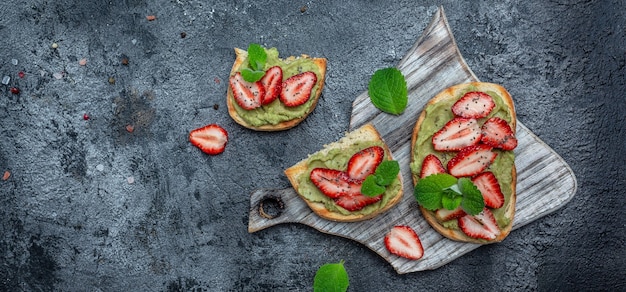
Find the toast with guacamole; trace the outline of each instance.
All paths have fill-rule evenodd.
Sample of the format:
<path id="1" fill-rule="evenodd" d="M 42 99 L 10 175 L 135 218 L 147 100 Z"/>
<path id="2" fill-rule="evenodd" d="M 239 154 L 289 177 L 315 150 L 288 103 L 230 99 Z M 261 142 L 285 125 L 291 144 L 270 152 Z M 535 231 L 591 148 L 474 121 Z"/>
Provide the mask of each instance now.
<path id="1" fill-rule="evenodd" d="M 456 85 L 443 90 L 428 102 L 417 121 L 412 134 L 411 162 L 410 166 L 415 187 L 414 194 L 422 214 L 429 224 L 442 235 L 456 241 L 484 244 L 502 241 L 510 232 L 515 214 L 516 194 L 516 174 L 514 150 L 517 145 L 516 132 L 516 114 L 513 101 L 506 89 L 495 83 L 473 82 Z"/>
<path id="2" fill-rule="evenodd" d="M 251 44 L 247 51 L 235 47 L 236 58 L 231 70 L 227 95 L 227 105 L 230 116 L 239 124 L 247 128 L 260 131 L 277 131 L 289 129 L 297 125 L 307 117 L 315 108 L 323 89 L 326 72 L 326 58 L 313 58 L 304 54 L 298 57 L 291 56 L 285 59 L 279 58 L 279 51 L 275 48 L 265 48 L 257 44 Z"/>
<path id="3" fill-rule="evenodd" d="M 318 216 L 332 221 L 347 222 L 361 221 L 372 218 L 388 210 L 400 201 L 403 193 L 402 180 L 398 163 L 394 161 L 391 152 L 375 128 L 371 124 L 367 124 L 349 133 L 337 141 L 326 145 L 319 151 L 310 155 L 295 165 L 285 170 L 285 174 L 298 194 Z"/>

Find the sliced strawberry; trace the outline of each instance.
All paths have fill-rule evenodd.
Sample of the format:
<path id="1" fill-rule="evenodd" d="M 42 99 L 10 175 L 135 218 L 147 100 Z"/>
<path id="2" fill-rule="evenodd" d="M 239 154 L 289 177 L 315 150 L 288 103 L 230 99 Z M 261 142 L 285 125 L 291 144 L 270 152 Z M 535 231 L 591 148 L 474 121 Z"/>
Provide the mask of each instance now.
<path id="1" fill-rule="evenodd" d="M 261 101 L 265 93 L 265 88 L 261 82 L 259 81 L 252 83 L 245 81 L 242 76 L 238 71 L 236 74 L 230 77 L 229 81 L 233 94 L 235 100 L 240 107 L 247 110 L 251 110 L 261 106 Z"/>
<path id="2" fill-rule="evenodd" d="M 208 125 L 191 131 L 189 137 L 190 142 L 197 147 L 207 154 L 214 155 L 222 153 L 225 149 L 226 144 L 228 140 L 228 135 L 225 129 L 220 126 L 216 124 L 210 124 Z"/>
<path id="3" fill-rule="evenodd" d="M 421 170 L 420 177 L 423 178 L 433 174 L 446 173 L 446 171 L 438 157 L 433 154 L 428 154 L 424 159 Z"/>
<path id="4" fill-rule="evenodd" d="M 492 240 L 496 238 L 501 232 L 494 217 L 492 212 L 486 207 L 482 212 L 474 216 L 466 215 L 458 219 L 458 224 L 461 230 L 467 235 L 471 237 L 481 239 Z"/>
<path id="5" fill-rule="evenodd" d="M 357 181 L 361 181 L 365 179 L 368 175 L 373 174 L 378 166 L 382 162 L 384 155 L 384 149 L 379 146 L 373 146 L 362 150 L 356 153 L 352 156 L 348 162 L 347 169 L 347 173 L 350 178 Z"/>
<path id="6" fill-rule="evenodd" d="M 424 251 L 423 247 L 419 238 L 415 231 L 411 227 L 403 225 L 395 226 L 386 234 L 384 239 L 385 245 L 388 251 L 391 253 L 408 259 L 415 260 L 422 258 Z"/>
<path id="7" fill-rule="evenodd" d="M 472 181 L 482 193 L 485 204 L 488 207 L 496 209 L 502 207 L 504 204 L 504 196 L 501 190 L 499 183 L 493 172 L 488 172 L 483 172 L 475 176 Z"/>
<path id="8" fill-rule="evenodd" d="M 447 123 L 437 132 L 432 136 L 432 142 L 435 150 L 440 151 L 458 151 L 468 146 L 479 144 L 481 137 L 481 131 L 476 119 L 470 119 L 458 117 L 451 120 Z"/>
<path id="9" fill-rule="evenodd" d="M 320 168 L 314 168 L 309 175 L 312 182 L 322 193 L 330 198 L 335 199 L 343 196 L 350 195 L 350 196 L 361 195 L 360 192 L 361 185 L 350 181 L 346 173 L 342 171 L 332 169 Z"/>
<path id="10" fill-rule="evenodd" d="M 438 220 L 443 222 L 458 218 L 459 218 L 466 215 L 465 211 L 463 210 L 461 206 L 459 206 L 453 210 L 449 210 L 444 208 L 439 209 L 435 211 L 435 215 Z"/>
<path id="11" fill-rule="evenodd" d="M 274 101 L 279 96 L 282 89 L 282 82 L 283 74 L 282 70 L 280 66 L 273 66 L 267 70 L 265 74 L 260 81 L 263 85 L 265 89 L 265 94 L 262 99 L 261 104 L 266 105 Z"/>
<path id="12" fill-rule="evenodd" d="M 456 177 L 460 177 L 473 176 L 482 172 L 495 160 L 497 153 L 491 151 L 493 147 L 483 144 L 477 144 L 479 145 L 470 146 L 463 149 L 447 163 L 448 173 Z"/>
<path id="13" fill-rule="evenodd" d="M 282 85 L 282 89 L 279 98 L 284 105 L 288 107 L 293 107 L 301 105 L 307 102 L 310 98 L 312 89 L 317 82 L 317 78 L 316 74 L 310 71 L 308 71 L 293 76 L 284 81 Z"/>
<path id="14" fill-rule="evenodd" d="M 382 199 L 382 195 L 371 197 L 366 196 L 360 193 L 360 184 L 359 187 L 359 194 L 350 194 L 344 195 L 334 199 L 335 203 L 345 209 L 349 211 L 357 211 L 362 209 L 368 205 L 378 202 Z"/>
<path id="15" fill-rule="evenodd" d="M 451 109 L 454 114 L 461 117 L 468 118 L 473 118 L 477 119 L 486 117 L 492 110 L 495 106 L 495 103 L 490 95 L 482 92 L 468 92 L 462 97 L 453 105 Z"/>
<path id="16" fill-rule="evenodd" d="M 492 117 L 486 121 L 483 125 L 481 129 L 482 135 L 481 141 L 485 144 L 489 145 L 495 148 L 499 148 L 505 150 L 513 150 L 517 145 L 517 140 L 511 128 L 508 123 L 504 120 L 500 118 L 496 117 Z"/>

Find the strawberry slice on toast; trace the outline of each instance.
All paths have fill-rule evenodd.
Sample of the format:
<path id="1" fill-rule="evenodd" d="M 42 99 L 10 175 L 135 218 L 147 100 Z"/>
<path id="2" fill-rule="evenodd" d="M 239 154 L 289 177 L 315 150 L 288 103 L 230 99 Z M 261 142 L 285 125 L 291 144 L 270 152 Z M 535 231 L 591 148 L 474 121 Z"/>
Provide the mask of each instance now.
<path id="1" fill-rule="evenodd" d="M 479 174 L 489 167 L 496 157 L 497 153 L 492 151 L 492 147 L 484 144 L 480 144 L 464 148 L 453 157 L 447 164 L 448 173 L 456 177 L 470 177 Z"/>
<path id="2" fill-rule="evenodd" d="M 492 97 L 486 93 L 482 92 L 474 91 L 464 94 L 451 108 L 452 112 L 457 116 L 467 118 L 472 118 L 477 119 L 487 117 L 495 106 L 495 103 Z"/>
<path id="3" fill-rule="evenodd" d="M 350 178 L 357 181 L 361 181 L 365 179 L 368 175 L 373 174 L 378 166 L 382 161 L 384 157 L 384 149 L 379 146 L 371 146 L 373 147 L 366 148 L 356 153 L 352 156 L 348 162 L 347 167 L 347 173 Z"/>
<path id="4" fill-rule="evenodd" d="M 261 82 L 262 81 L 258 81 L 253 83 L 245 81 L 242 76 L 238 71 L 236 74 L 230 77 L 229 81 L 233 94 L 235 100 L 239 106 L 247 110 L 251 110 L 260 107 L 262 103 L 262 99 L 265 94 L 265 88 Z"/>
<path id="5" fill-rule="evenodd" d="M 511 128 L 508 123 L 504 120 L 497 117 L 493 117 L 489 119 L 482 125 L 481 130 L 482 135 L 481 140 L 483 143 L 491 146 L 495 148 L 499 148 L 503 150 L 512 150 L 516 147 L 518 142 Z"/>
<path id="6" fill-rule="evenodd" d="M 493 214 L 487 207 L 482 212 L 474 216 L 466 215 L 458 219 L 458 224 L 461 230 L 467 235 L 473 238 L 489 240 L 493 240 L 500 235 L 501 230 L 500 230 Z"/>
<path id="7" fill-rule="evenodd" d="M 317 77 L 316 74 L 310 71 L 308 71 L 292 76 L 283 82 L 281 92 L 279 98 L 285 106 L 289 107 L 293 107 L 301 105 L 307 102 L 311 96 L 311 92 L 317 81 Z"/>
<path id="8" fill-rule="evenodd" d="M 342 171 L 338 170 L 322 168 L 316 168 L 311 171 L 310 176 L 311 181 L 322 193 L 330 198 L 335 199 L 345 195 L 353 196 L 360 195 L 360 191 L 361 185 L 350 181 L 346 173 Z"/>
<path id="9" fill-rule="evenodd" d="M 282 89 L 283 77 L 283 72 L 281 66 L 273 66 L 267 70 L 261 80 L 260 80 L 265 90 L 265 94 L 262 98 L 261 103 L 262 105 L 266 105 L 271 103 L 278 98 Z"/>
<path id="10" fill-rule="evenodd" d="M 423 178 L 433 174 L 446 173 L 446 171 L 442 163 L 438 157 L 433 154 L 428 154 L 424 159 L 421 170 L 420 177 Z"/>
<path id="11" fill-rule="evenodd" d="M 367 206 L 380 201 L 382 198 L 382 194 L 374 197 L 369 197 L 364 195 L 359 192 L 358 194 L 353 194 L 353 193 L 345 195 L 339 197 L 334 199 L 334 202 L 341 207 L 351 212 L 360 210 Z M 360 190 L 360 184 L 359 187 Z"/>
<path id="12" fill-rule="evenodd" d="M 384 239 L 385 246 L 390 253 L 412 260 L 418 260 L 422 258 L 424 254 L 424 250 L 418 235 L 416 233 L 411 227 L 404 225 L 399 225 L 393 227 L 386 235 Z"/>
<path id="13" fill-rule="evenodd" d="M 466 147 L 478 144 L 481 139 L 481 129 L 476 119 L 457 117 L 448 122 L 437 132 L 432 136 L 432 142 L 435 150 L 440 151 L 458 151 Z"/>
<path id="14" fill-rule="evenodd" d="M 487 207 L 496 209 L 501 207 L 504 205 L 505 199 L 497 179 L 492 172 L 486 171 L 488 172 L 483 172 L 475 176 L 472 181 L 480 191 L 483 196 L 484 202 Z"/>

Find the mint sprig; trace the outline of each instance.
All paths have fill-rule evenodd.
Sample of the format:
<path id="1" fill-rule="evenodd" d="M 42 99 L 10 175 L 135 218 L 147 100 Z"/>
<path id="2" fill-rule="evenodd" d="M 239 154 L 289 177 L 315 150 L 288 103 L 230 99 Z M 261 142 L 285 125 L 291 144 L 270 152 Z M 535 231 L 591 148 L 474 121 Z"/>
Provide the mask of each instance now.
<path id="1" fill-rule="evenodd" d="M 361 192 L 363 195 L 372 197 L 377 196 L 385 192 L 387 186 L 393 182 L 397 176 L 400 170 L 399 163 L 394 160 L 385 160 L 380 163 L 373 174 L 367 176 L 363 182 L 361 188 Z"/>
<path id="2" fill-rule="evenodd" d="M 484 200 L 482 194 L 469 178 L 457 178 L 449 174 L 442 173 L 428 176 L 420 180 L 416 185 L 414 191 L 415 198 L 420 205 L 425 208 L 432 211 L 443 208 L 450 210 L 457 208 L 460 205 L 467 214 L 474 215 L 480 213 L 484 208 Z"/>
<path id="3" fill-rule="evenodd" d="M 313 290 L 316 292 L 321 291 L 333 291 L 342 292 L 347 291 L 349 284 L 349 278 L 344 266 L 344 261 L 342 260 L 338 263 L 330 263 L 322 265 L 318 270 L 314 278 Z"/>
<path id="4" fill-rule="evenodd" d="M 372 76 L 368 85 L 368 92 L 371 102 L 380 110 L 388 113 L 398 115 L 402 113 L 406 107 L 408 102 L 408 93 L 406 81 L 401 71 L 396 68 L 392 67 L 388 68 L 377 70 Z"/>
<path id="5" fill-rule="evenodd" d="M 245 81 L 250 82 L 255 82 L 260 80 L 264 76 L 265 72 L 264 68 L 267 60 L 267 55 L 264 48 L 258 44 L 254 43 L 250 43 L 248 47 L 247 53 L 248 53 L 249 68 L 245 68 L 241 70 L 241 74 Z"/>

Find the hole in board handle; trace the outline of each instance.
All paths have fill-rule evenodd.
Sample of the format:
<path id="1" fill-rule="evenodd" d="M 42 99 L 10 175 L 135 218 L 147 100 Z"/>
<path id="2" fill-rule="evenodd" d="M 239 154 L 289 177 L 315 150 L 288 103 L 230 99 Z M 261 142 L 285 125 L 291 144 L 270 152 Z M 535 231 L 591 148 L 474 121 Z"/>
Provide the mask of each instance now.
<path id="1" fill-rule="evenodd" d="M 274 196 L 267 196 L 260 200 L 259 205 L 259 214 L 263 217 L 269 219 L 273 219 L 279 217 L 282 213 L 284 209 L 284 204 L 280 197 Z"/>

